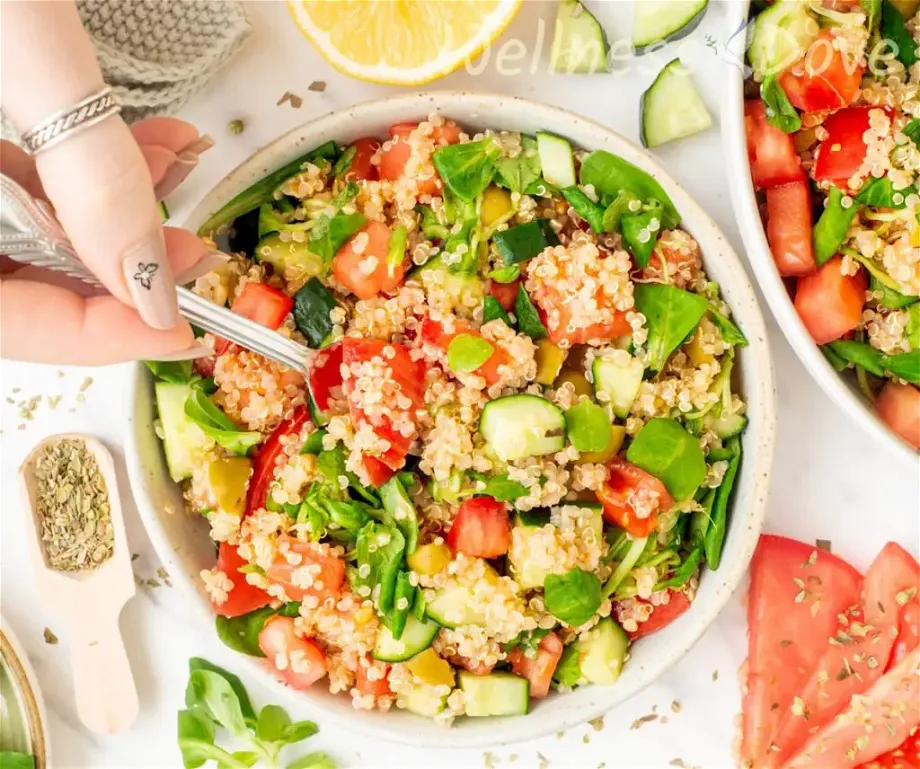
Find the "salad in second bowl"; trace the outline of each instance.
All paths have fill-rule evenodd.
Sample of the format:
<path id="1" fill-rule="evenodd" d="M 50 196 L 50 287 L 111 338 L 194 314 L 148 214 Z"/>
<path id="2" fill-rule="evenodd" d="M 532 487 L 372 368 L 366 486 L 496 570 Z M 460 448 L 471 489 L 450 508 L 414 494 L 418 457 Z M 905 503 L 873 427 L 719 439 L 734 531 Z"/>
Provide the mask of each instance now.
<path id="1" fill-rule="evenodd" d="M 755 15 L 748 56 L 753 68 L 745 104 L 745 122 L 753 183 L 763 194 L 767 236 L 780 274 L 792 283 L 795 308 L 816 343 L 837 371 L 852 370 L 864 395 L 874 403 L 882 419 L 907 443 L 920 450 L 920 197 L 917 180 L 920 172 L 920 17 L 917 0 L 809 2 L 780 0 Z"/>
<path id="2" fill-rule="evenodd" d="M 215 567 L 200 574 L 214 605 L 220 639 L 242 653 L 260 656 L 291 687 L 327 686 L 365 709 L 399 707 L 436 719 L 526 714 L 532 700 L 588 683 L 613 685 L 628 659 L 630 642 L 669 624 L 691 606 L 703 566 L 719 567 L 746 419 L 744 402 L 731 385 L 734 351 L 747 343 L 703 268 L 702 255 L 663 188 L 647 173 L 608 152 L 576 150 L 561 136 L 491 130 L 473 135 L 438 113 L 421 122 L 392 126 L 388 137 L 324 144 L 238 195 L 201 228 L 205 238 L 228 236 L 234 260 L 196 282 L 195 291 L 316 349 L 308 378 L 217 338 L 213 358 L 188 364 L 152 364 L 165 455 L 193 513 L 207 516 L 218 551 Z"/>

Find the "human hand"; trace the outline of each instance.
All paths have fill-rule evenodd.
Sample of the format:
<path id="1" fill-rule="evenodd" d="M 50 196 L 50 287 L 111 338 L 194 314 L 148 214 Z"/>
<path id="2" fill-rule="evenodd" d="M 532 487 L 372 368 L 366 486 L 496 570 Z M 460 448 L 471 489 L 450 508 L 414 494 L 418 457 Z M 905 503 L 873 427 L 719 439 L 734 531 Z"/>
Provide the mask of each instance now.
<path id="1" fill-rule="evenodd" d="M 156 200 L 172 191 L 196 165 L 199 153 L 211 145 L 192 125 L 174 119 L 156 118 L 140 122 L 130 130 L 117 114 L 65 138 L 33 159 L 7 141 L 0 146 L 0 171 L 14 179 L 34 196 L 48 200 L 84 263 L 97 275 L 111 295 L 85 296 L 32 267 L 20 270 L 0 280 L 0 352 L 4 357 L 39 362 L 102 364 L 134 359 L 177 359 L 208 355 L 208 349 L 198 346 L 188 324 L 178 316 L 174 276 L 205 272 L 216 266 L 198 237 L 182 230 L 162 227 Z M 61 109 L 68 109 L 103 86 L 100 71 L 74 6 L 69 3 L 11 3 L 0 33 L 3 109 L 21 130 L 28 130 Z M 155 278 L 144 282 L 134 279 L 141 271 Z"/>

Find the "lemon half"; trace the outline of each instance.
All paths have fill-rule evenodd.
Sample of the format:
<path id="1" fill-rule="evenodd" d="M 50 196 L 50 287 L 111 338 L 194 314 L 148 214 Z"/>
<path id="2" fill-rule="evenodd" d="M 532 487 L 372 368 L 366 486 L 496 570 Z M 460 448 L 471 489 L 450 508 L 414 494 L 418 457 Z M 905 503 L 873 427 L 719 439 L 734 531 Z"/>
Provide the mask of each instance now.
<path id="1" fill-rule="evenodd" d="M 500 35 L 518 11 L 523 0 L 287 0 L 289 10 L 298 27 L 330 64 L 343 73 L 365 81 L 398 85 L 420 85 L 450 73 L 477 56 Z"/>

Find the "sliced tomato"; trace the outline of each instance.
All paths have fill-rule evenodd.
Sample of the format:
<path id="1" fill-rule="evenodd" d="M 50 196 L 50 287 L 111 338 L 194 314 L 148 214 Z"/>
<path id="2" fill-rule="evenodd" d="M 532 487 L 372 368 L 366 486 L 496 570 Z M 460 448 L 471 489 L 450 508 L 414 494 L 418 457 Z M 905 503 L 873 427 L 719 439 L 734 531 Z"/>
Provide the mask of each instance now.
<path id="1" fill-rule="evenodd" d="M 390 668 L 386 665 L 386 675 L 382 678 L 371 680 L 368 677 L 368 669 L 359 661 L 355 676 L 355 686 L 362 695 L 371 695 L 376 698 L 390 694 L 391 692 L 388 681 L 388 677 Z"/>
<path id="2" fill-rule="evenodd" d="M 330 400 L 334 397 L 342 397 L 342 382 L 341 367 L 343 360 L 343 347 L 341 342 L 336 342 L 318 353 L 312 364 L 308 379 L 310 395 L 316 408 L 321 412 L 327 411 L 330 405 Z"/>
<path id="3" fill-rule="evenodd" d="M 407 268 L 407 260 L 403 259 L 397 266 L 390 266 L 387 262 L 391 229 L 380 221 L 370 221 L 338 251 L 333 261 L 333 272 L 337 280 L 360 299 L 370 299 L 380 294 L 392 291 L 401 283 Z"/>
<path id="4" fill-rule="evenodd" d="M 839 339 L 857 327 L 862 315 L 868 283 L 865 271 L 860 268 L 856 275 L 844 275 L 841 269 L 842 257 L 836 256 L 829 260 L 812 274 L 801 277 L 797 283 L 794 305 L 801 319 L 816 343 L 820 345 Z"/>
<path id="5" fill-rule="evenodd" d="M 281 423 L 258 450 L 253 462 L 253 471 L 248 485 L 246 512 L 247 516 L 256 510 L 264 508 L 267 500 L 269 488 L 273 480 L 278 459 L 284 451 L 284 443 L 283 439 L 289 436 L 298 435 L 309 420 L 309 414 L 306 408 L 301 407 L 296 410 L 291 418 Z"/>
<path id="6" fill-rule="evenodd" d="M 378 488 L 388 481 L 397 472 L 375 457 L 366 455 L 362 457 L 362 462 L 372 486 Z"/>
<path id="7" fill-rule="evenodd" d="M 805 112 L 829 111 L 849 106 L 858 94 L 864 69 L 848 60 L 842 53 L 833 46 L 833 36 L 829 30 L 823 30 L 809 48 L 803 60 L 780 76 L 779 81 L 793 106 Z"/>
<path id="8" fill-rule="evenodd" d="M 564 297 L 549 283 L 544 283 L 530 296 L 538 308 L 541 319 L 547 330 L 549 340 L 555 344 L 566 341 L 570 344 L 584 344 L 590 341 L 612 339 L 631 334 L 633 329 L 626 318 L 626 313 L 610 308 L 613 314 L 610 322 L 593 324 L 571 328 L 573 313 L 572 303 Z M 609 301 L 605 293 L 599 288 L 596 297 L 599 303 L 604 303 Z"/>
<path id="9" fill-rule="evenodd" d="M 863 580 L 860 604 L 839 616 L 837 630 L 828 638 L 825 651 L 797 696 L 802 708 L 787 711 L 773 739 L 773 748 L 768 756 L 767 767 L 778 767 L 804 743 L 810 733 L 827 723 L 857 695 L 862 694 L 882 675 L 894 644 L 900 618 L 897 597 L 920 583 L 920 568 L 915 559 L 896 543 L 888 543 L 869 567 Z M 807 577 L 803 589 L 810 589 Z"/>
<path id="10" fill-rule="evenodd" d="M 326 655 L 317 643 L 311 639 L 301 637 L 296 633 L 294 619 L 277 615 L 267 620 L 258 638 L 260 648 L 266 656 L 268 663 L 281 681 L 298 690 L 305 690 L 326 675 L 327 669 Z"/>
<path id="11" fill-rule="evenodd" d="M 453 553 L 462 553 L 470 557 L 489 558 L 496 558 L 508 552 L 511 539 L 507 509 L 505 504 L 490 497 L 479 497 L 466 500 L 461 504 L 447 536 L 447 543 Z"/>
<path id="12" fill-rule="evenodd" d="M 231 305 L 231 311 L 245 317 L 271 329 L 275 330 L 279 328 L 293 308 L 293 299 L 285 293 L 266 284 L 253 282 L 245 283 L 241 292 Z M 228 340 L 219 337 L 215 344 L 215 354 L 220 355 L 227 351 L 233 343 Z"/>
<path id="13" fill-rule="evenodd" d="M 913 731 L 906 741 L 896 748 L 863 765 L 863 769 L 920 769 L 920 726 Z"/>
<path id="14" fill-rule="evenodd" d="M 233 584 L 233 588 L 228 592 L 226 600 L 220 604 L 214 604 L 215 612 L 219 615 L 226 617 L 235 617 L 243 615 L 267 605 L 272 601 L 272 597 L 265 591 L 248 583 L 245 574 L 238 569 L 248 564 L 239 554 L 236 546 L 224 542 L 219 545 L 218 560 L 214 570 L 222 572 L 228 577 Z"/>
<path id="15" fill-rule="evenodd" d="M 541 640 L 534 658 L 529 657 L 519 648 L 513 649 L 508 656 L 513 673 L 527 679 L 530 683 L 530 698 L 543 699 L 549 694 L 552 677 L 564 650 L 563 642 L 555 633 L 551 632 Z"/>
<path id="16" fill-rule="evenodd" d="M 751 580 L 748 599 L 748 625 L 749 639 L 748 678 L 743 699 L 743 758 L 759 767 L 767 763 L 771 744 L 783 717 L 827 647 L 827 639 L 836 632 L 838 615 L 857 603 L 861 576 L 854 568 L 836 556 L 801 542 L 773 535 L 764 535 L 760 539 L 751 564 Z"/>
<path id="17" fill-rule="evenodd" d="M 423 320 L 420 332 L 420 340 L 434 345 L 447 353 L 449 347 L 454 338 L 462 334 L 480 337 L 472 325 L 460 319 L 455 319 L 453 330 L 449 332 L 445 331 L 442 323 L 428 317 Z M 499 367 L 508 363 L 508 355 L 503 349 L 493 344 L 493 353 L 485 363 L 475 370 L 476 374 L 482 376 L 489 386 L 496 384 L 501 378 Z"/>
<path id="18" fill-rule="evenodd" d="M 298 540 L 288 537 L 282 537 L 279 543 L 286 540 L 289 546 L 286 554 L 278 553 L 274 561 L 266 570 L 266 575 L 271 582 L 282 586 L 288 598 L 292 601 L 300 601 L 307 596 L 314 596 L 320 599 L 338 596 L 345 578 L 345 566 L 343 561 L 333 554 L 324 552 L 317 544 Z M 305 578 L 313 583 L 311 587 L 301 587 Z M 293 563 L 287 558 L 288 553 L 297 562 Z"/>
<path id="19" fill-rule="evenodd" d="M 915 449 L 920 450 L 920 389 L 912 385 L 888 381 L 880 393 L 875 404 L 880 417 L 894 432 Z"/>
<path id="20" fill-rule="evenodd" d="M 521 283 L 520 279 L 510 283 L 500 283 L 492 279 L 489 284 L 489 292 L 498 302 L 505 311 L 509 312 L 513 311 L 519 287 Z"/>
<path id="21" fill-rule="evenodd" d="M 902 608 L 899 619 L 899 631 L 892 650 L 888 668 L 890 669 L 902 661 L 910 651 L 920 646 L 920 601 L 915 600 L 910 602 Z"/>
<path id="22" fill-rule="evenodd" d="M 346 181 L 376 180 L 378 175 L 376 166 L 371 161 L 381 146 L 380 140 L 372 137 L 364 137 L 354 141 L 351 146 L 355 148 L 356 152 L 351 164 L 344 177 Z"/>
<path id="23" fill-rule="evenodd" d="M 792 137 L 781 130 L 769 124 L 766 118 L 765 106 L 760 99 L 746 100 L 744 110 L 748 153 L 754 185 L 761 188 L 768 188 L 804 179 L 804 173 Z"/>
<path id="24" fill-rule="evenodd" d="M 798 276 L 813 272 L 817 266 L 813 251 L 813 239 L 812 212 L 808 184 L 803 180 L 766 189 L 767 217 L 766 233 L 779 273 L 784 276 Z"/>
<path id="25" fill-rule="evenodd" d="M 691 607 L 691 602 L 685 593 L 680 591 L 671 591 L 668 604 L 654 605 L 647 621 L 639 623 L 636 631 L 626 631 L 629 638 L 634 640 L 658 631 L 671 623 L 686 612 Z M 640 603 L 649 603 L 641 599 L 635 599 Z"/>
<path id="26" fill-rule="evenodd" d="M 389 129 L 391 140 L 381 156 L 379 169 L 381 178 L 394 181 L 402 177 L 407 163 L 412 153 L 408 137 L 419 125 L 406 123 L 395 125 Z M 419 193 L 435 196 L 441 194 L 441 182 L 431 162 L 427 161 L 417 169 L 418 189 Z M 461 129 L 452 121 L 445 121 L 443 125 L 435 127 L 433 137 L 437 143 L 453 144 L 460 140 Z"/>
<path id="27" fill-rule="evenodd" d="M 818 766 L 840 768 L 857 766 L 874 760 L 900 747 L 912 736 L 920 723 L 920 647 L 909 653 L 902 662 L 879 678 L 861 697 L 857 698 L 831 722 L 810 736 L 808 740 L 785 765 L 786 769 L 814 769 Z"/>
<path id="28" fill-rule="evenodd" d="M 632 536 L 637 538 L 646 537 L 657 529 L 659 512 L 667 511 L 674 506 L 674 501 L 661 481 L 623 459 L 615 458 L 607 464 L 609 477 L 596 493 L 604 508 L 603 515 L 606 520 L 619 526 Z M 643 516 L 637 515 L 637 507 L 648 514 Z"/>
<path id="29" fill-rule="evenodd" d="M 863 136 L 869 128 L 870 121 L 869 112 L 872 107 L 858 106 L 840 110 L 828 116 L 823 125 L 828 134 L 820 143 L 815 154 L 814 178 L 820 182 L 830 182 L 846 191 L 849 187 L 849 180 L 857 174 L 867 154 L 867 146 Z"/>

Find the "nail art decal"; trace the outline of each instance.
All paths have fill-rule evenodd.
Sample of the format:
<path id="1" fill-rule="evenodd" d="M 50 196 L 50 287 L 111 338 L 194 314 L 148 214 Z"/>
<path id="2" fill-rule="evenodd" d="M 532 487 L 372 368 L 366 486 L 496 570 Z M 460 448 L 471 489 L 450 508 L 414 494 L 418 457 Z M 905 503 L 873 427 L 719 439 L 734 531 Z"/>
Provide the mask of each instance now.
<path id="1" fill-rule="evenodd" d="M 149 291 L 151 288 L 152 279 L 159 268 L 159 264 L 155 263 L 137 263 L 138 271 L 134 274 L 133 279 L 138 282 L 144 288 Z"/>

